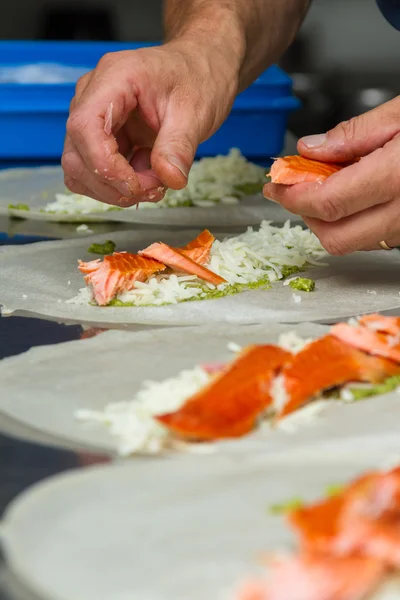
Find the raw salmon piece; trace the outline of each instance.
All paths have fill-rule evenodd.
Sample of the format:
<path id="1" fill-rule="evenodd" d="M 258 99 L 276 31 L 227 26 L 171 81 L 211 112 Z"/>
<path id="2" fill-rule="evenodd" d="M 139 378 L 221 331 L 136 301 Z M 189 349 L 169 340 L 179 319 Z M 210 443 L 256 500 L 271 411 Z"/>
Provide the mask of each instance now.
<path id="1" fill-rule="evenodd" d="M 235 361 L 229 365 L 206 386 L 187 401 L 181 409 L 175 412 L 157 417 L 157 420 L 177 435 L 191 440 L 208 440 L 239 437 L 249 433 L 254 427 L 258 418 L 271 404 L 270 388 L 272 380 L 279 369 L 290 357 L 290 353 L 278 347 L 271 345 L 253 346 L 243 351 Z"/>
<path id="2" fill-rule="evenodd" d="M 156 273 L 167 269 L 165 265 L 155 260 L 148 259 L 138 255 L 124 252 L 117 252 L 111 255 L 105 256 L 103 261 L 97 260 L 86 263 L 79 261 L 79 270 L 85 274 L 85 282 L 92 290 L 93 296 L 98 305 L 102 306 L 106 305 L 115 297 L 120 293 L 132 290 L 136 281 L 145 281 L 150 277 Z"/>
<path id="3" fill-rule="evenodd" d="M 305 158 L 301 156 L 288 156 L 276 159 L 271 168 L 269 175 L 273 184 L 292 185 L 307 182 L 322 182 L 336 172 L 340 171 L 344 167 L 339 165 L 317 161 Z"/>
<path id="4" fill-rule="evenodd" d="M 182 251 L 169 246 L 166 244 L 161 242 L 157 242 L 138 253 L 142 256 L 161 262 L 176 271 L 185 273 L 195 275 L 201 279 L 210 283 L 216 286 L 226 282 L 226 280 L 183 254 Z"/>
<path id="5" fill-rule="evenodd" d="M 336 552 L 355 552 L 374 557 L 384 562 L 391 567 L 400 568 L 400 469 L 395 469 L 388 472 L 375 474 L 357 485 L 353 485 L 346 494 L 339 519 L 339 532 L 336 542 Z"/>
<path id="6" fill-rule="evenodd" d="M 337 323 L 331 329 L 331 335 L 352 347 L 372 355 L 383 357 L 400 364 L 400 341 L 396 336 L 392 336 L 372 330 L 368 327 L 361 326 L 359 327 L 350 325 L 346 323 Z"/>
<path id="7" fill-rule="evenodd" d="M 344 498 L 341 494 L 334 497 L 328 498 L 315 504 L 299 508 L 287 514 L 288 520 L 299 536 L 302 549 L 309 551 L 314 551 L 324 553 L 331 552 L 339 533 L 340 517 L 344 502 Z"/>
<path id="8" fill-rule="evenodd" d="M 331 557 L 315 554 L 308 554 L 301 556 L 288 558 L 276 562 L 270 579 L 265 583 L 264 594 L 260 583 L 258 588 L 254 585 L 242 591 L 238 600 L 367 600 L 382 582 L 386 574 L 386 569 L 382 562 L 372 558 L 357 556 Z M 246 592 L 250 591 L 252 595 Z"/>
<path id="9" fill-rule="evenodd" d="M 202 231 L 195 239 L 190 242 L 185 246 L 179 249 L 181 253 L 195 262 L 202 265 L 207 264 L 209 260 L 210 252 L 212 246 L 215 240 L 214 236 L 207 230 Z"/>
<path id="10" fill-rule="evenodd" d="M 299 539 L 302 550 L 309 552 L 329 553 L 333 553 L 336 546 L 338 537 L 341 531 L 342 523 L 342 516 L 348 495 L 354 490 L 361 488 L 367 483 L 376 477 L 376 473 L 372 472 L 364 475 L 347 486 L 342 492 L 335 495 L 316 502 L 307 506 L 301 507 L 289 512 L 287 518 L 290 524 L 294 528 Z"/>
<path id="11" fill-rule="evenodd" d="M 368 314 L 370 315 L 365 315 L 359 318 L 358 321 L 360 325 L 365 326 L 375 331 L 386 333 L 393 336 L 396 336 L 400 334 L 400 317 L 385 316 L 378 314 Z"/>
<path id="12" fill-rule="evenodd" d="M 286 398 L 283 406 L 278 408 L 278 418 L 281 418 L 295 411 L 323 391 L 350 382 L 364 382 L 377 383 L 389 376 L 399 372 L 399 368 L 394 363 L 381 358 L 369 356 L 348 345 L 344 341 L 337 339 L 330 334 L 309 344 L 286 364 L 281 372 Z"/>

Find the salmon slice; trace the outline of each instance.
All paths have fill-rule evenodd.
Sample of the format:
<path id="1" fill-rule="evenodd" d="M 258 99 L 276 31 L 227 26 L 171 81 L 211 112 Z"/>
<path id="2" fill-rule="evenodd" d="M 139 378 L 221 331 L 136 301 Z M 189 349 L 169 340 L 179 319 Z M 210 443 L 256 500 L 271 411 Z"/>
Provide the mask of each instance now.
<path id="1" fill-rule="evenodd" d="M 285 392 L 284 404 L 277 409 L 279 419 L 295 411 L 323 391 L 350 382 L 362 382 L 377 383 L 389 376 L 399 372 L 399 368 L 394 363 L 381 358 L 369 356 L 350 346 L 343 340 L 337 339 L 331 335 L 326 335 L 308 345 L 291 359 L 284 367 L 281 373 Z"/>
<path id="2" fill-rule="evenodd" d="M 139 253 L 141 256 L 161 262 L 174 270 L 178 272 L 183 272 L 188 274 L 195 275 L 201 279 L 216 286 L 226 282 L 226 280 L 183 254 L 181 250 L 171 247 L 164 243 L 160 242 L 156 242 L 140 252 Z"/>
<path id="3" fill-rule="evenodd" d="M 391 567 L 400 568 L 400 469 L 395 469 L 388 472 L 377 474 L 368 478 L 360 485 L 352 486 L 346 495 L 339 520 L 339 532 L 336 543 L 337 550 L 341 552 L 361 553 L 379 559 Z"/>
<path id="4" fill-rule="evenodd" d="M 365 315 L 359 318 L 358 321 L 360 325 L 365 326 L 375 331 L 386 333 L 390 335 L 395 336 L 400 334 L 400 317 L 385 316 L 378 314 L 368 314 L 370 315 Z"/>
<path id="5" fill-rule="evenodd" d="M 289 513 L 287 517 L 291 525 L 296 531 L 300 538 L 300 542 L 302 550 L 326 553 L 331 551 L 339 534 L 340 518 L 344 503 L 344 498 L 341 494 L 312 505 L 299 508 Z"/>
<path id="6" fill-rule="evenodd" d="M 270 579 L 265 582 L 249 582 L 239 593 L 237 600 L 367 600 L 382 582 L 386 574 L 386 567 L 379 561 L 372 558 L 356 556 L 332 557 L 311 554 L 297 557 L 282 559 L 276 562 Z"/>
<path id="7" fill-rule="evenodd" d="M 85 263 L 79 260 L 79 270 L 85 274 L 85 282 L 91 288 L 94 298 L 98 305 L 103 306 L 107 304 L 120 293 L 132 290 L 136 281 L 145 281 L 154 274 L 165 270 L 166 266 L 160 262 L 134 254 L 123 252 L 117 252 L 113 254 L 105 256 L 103 262 L 99 259 Z"/>
<path id="8" fill-rule="evenodd" d="M 275 374 L 290 357 L 290 353 L 278 347 L 271 345 L 250 347 L 241 353 L 238 358 L 219 374 L 206 386 L 187 401 L 181 409 L 173 413 L 158 416 L 157 420 L 178 436 L 194 440 L 208 440 L 239 437 L 249 433 L 254 427 L 258 418 L 271 405 L 270 387 Z"/>
<path id="9" fill-rule="evenodd" d="M 352 347 L 372 355 L 383 357 L 400 364 L 400 338 L 382 333 L 373 330 L 368 327 L 361 326 L 359 327 L 350 325 L 346 323 L 338 323 L 331 328 L 331 335 Z"/>
<path id="10" fill-rule="evenodd" d="M 210 252 L 212 246 L 215 240 L 214 236 L 207 230 L 202 231 L 195 239 L 190 242 L 185 246 L 179 249 L 182 254 L 197 263 L 201 265 L 207 264 L 209 260 Z"/>
<path id="11" fill-rule="evenodd" d="M 333 174 L 341 170 L 343 166 L 330 163 L 325 163 L 305 158 L 301 156 L 286 156 L 275 160 L 271 168 L 269 175 L 273 184 L 291 185 L 308 182 L 322 182 Z"/>
<path id="12" fill-rule="evenodd" d="M 376 473 L 372 472 L 364 475 L 353 482 L 340 493 L 307 506 L 298 508 L 288 513 L 287 518 L 290 524 L 295 530 L 300 542 L 301 549 L 306 552 L 315 552 L 328 554 L 333 552 L 337 545 L 337 541 L 338 537 L 341 532 L 342 522 L 342 517 L 346 503 L 347 496 L 354 490 L 361 488 L 376 477 Z"/>

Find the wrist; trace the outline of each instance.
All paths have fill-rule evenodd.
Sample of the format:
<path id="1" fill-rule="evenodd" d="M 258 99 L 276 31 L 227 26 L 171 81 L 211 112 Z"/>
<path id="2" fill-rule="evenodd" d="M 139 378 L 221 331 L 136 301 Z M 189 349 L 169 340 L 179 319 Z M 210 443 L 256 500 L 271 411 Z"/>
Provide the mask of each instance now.
<path id="1" fill-rule="evenodd" d="M 173 27 L 167 29 L 167 45 L 172 46 L 180 50 L 191 53 L 201 62 L 201 59 L 215 70 L 214 76 L 221 75 L 221 83 L 225 84 L 230 82 L 235 89 L 235 96 L 239 88 L 239 79 L 246 54 L 246 33 L 240 20 L 232 9 L 214 6 L 209 11 L 205 10 L 198 14 L 193 14 L 181 23 L 175 23 Z"/>

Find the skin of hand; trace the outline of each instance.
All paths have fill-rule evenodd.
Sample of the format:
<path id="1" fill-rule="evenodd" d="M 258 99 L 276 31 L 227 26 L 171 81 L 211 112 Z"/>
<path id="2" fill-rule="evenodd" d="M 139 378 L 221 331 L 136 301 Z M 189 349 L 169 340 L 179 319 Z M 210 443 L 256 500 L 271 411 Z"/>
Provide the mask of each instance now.
<path id="1" fill-rule="evenodd" d="M 165 0 L 166 43 L 162 46 L 107 54 L 101 59 L 96 68 L 78 81 L 75 96 L 71 103 L 62 162 L 66 186 L 71 192 L 86 195 L 101 201 L 123 207 L 131 206 L 141 201 L 159 201 L 167 188 L 180 189 L 184 188 L 199 144 L 209 138 L 228 116 L 237 93 L 248 85 L 281 54 L 291 41 L 308 7 L 309 0 Z"/>
<path id="2" fill-rule="evenodd" d="M 400 246 L 400 96 L 375 109 L 340 124 L 325 134 L 309 136 L 299 140 L 298 150 L 301 155 L 311 159 L 340 164 L 351 163 L 321 183 L 306 183 L 289 186 L 267 183 L 264 188 L 264 195 L 280 204 L 289 211 L 301 216 L 306 224 L 317 236 L 326 250 L 333 255 L 344 255 L 360 250 L 375 250 L 380 248 L 379 242 L 383 240 L 391 247 Z M 353 161 L 361 157 L 357 163 Z"/>
<path id="3" fill-rule="evenodd" d="M 211 135 L 220 125 L 228 114 L 237 92 L 236 66 L 223 57 L 210 56 L 206 51 L 200 53 L 189 43 L 172 42 L 160 47 L 106 54 L 100 61 L 95 70 L 87 74 L 78 81 L 75 98 L 72 100 L 62 161 L 66 186 L 72 192 L 89 196 L 105 202 L 123 207 L 130 206 L 141 200 L 157 201 L 162 198 L 167 187 L 179 189 L 184 187 L 199 143 Z"/>

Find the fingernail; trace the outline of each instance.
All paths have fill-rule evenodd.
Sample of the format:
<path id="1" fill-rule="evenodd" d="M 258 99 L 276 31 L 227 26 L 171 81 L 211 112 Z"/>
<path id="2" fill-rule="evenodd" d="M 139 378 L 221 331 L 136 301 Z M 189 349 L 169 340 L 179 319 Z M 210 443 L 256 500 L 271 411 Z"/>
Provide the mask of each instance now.
<path id="1" fill-rule="evenodd" d="M 325 134 L 319 134 L 315 135 L 306 136 L 300 139 L 300 141 L 308 148 L 312 149 L 317 148 L 321 146 L 325 143 L 327 139 L 327 135 Z"/>
<path id="2" fill-rule="evenodd" d="M 130 198 L 135 195 L 133 190 L 129 183 L 125 182 L 117 182 L 119 183 L 115 183 L 115 187 L 118 191 L 123 197 Z"/>
<path id="3" fill-rule="evenodd" d="M 188 178 L 188 170 L 186 166 L 182 163 L 180 159 L 174 156 L 168 156 L 167 158 L 168 162 L 174 166 L 182 173 L 185 178 Z"/>

